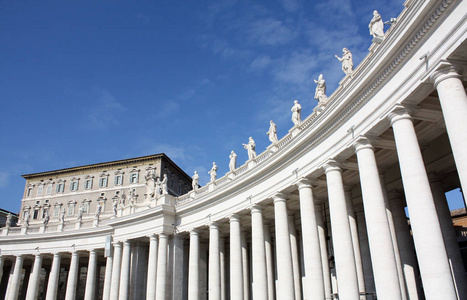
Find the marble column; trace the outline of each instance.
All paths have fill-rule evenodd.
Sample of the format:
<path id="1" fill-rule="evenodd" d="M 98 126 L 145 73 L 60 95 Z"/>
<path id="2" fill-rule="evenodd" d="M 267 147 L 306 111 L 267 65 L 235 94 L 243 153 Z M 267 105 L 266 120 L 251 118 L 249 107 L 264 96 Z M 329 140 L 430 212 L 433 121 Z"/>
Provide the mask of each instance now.
<path id="1" fill-rule="evenodd" d="M 378 299 L 402 300 L 401 290 L 399 280 L 393 245 L 387 215 L 380 179 L 373 147 L 368 139 L 364 137 L 360 137 L 354 144 L 355 150 L 357 156 L 364 208 L 371 256 L 373 264 L 373 271 Z"/>
<path id="2" fill-rule="evenodd" d="M 347 210 L 343 183 L 341 169 L 336 161 L 330 160 L 324 166 L 327 182 L 327 186 L 332 233 L 332 237 L 337 275 L 339 300 L 359 300 L 359 293 L 357 273 L 355 262 L 355 258 Z"/>
<path id="3" fill-rule="evenodd" d="M 295 220 L 295 214 L 289 212 L 288 219 L 289 231 L 290 237 L 291 251 L 292 259 L 293 275 L 295 295 L 295 299 L 302 299 L 302 292 L 301 281 L 300 268 L 298 248 L 297 235 Z"/>
<path id="4" fill-rule="evenodd" d="M 158 261 L 157 268 L 156 291 L 156 300 L 166 300 L 167 271 L 168 245 L 168 238 L 167 234 L 161 233 L 159 236 L 159 240 Z"/>
<path id="5" fill-rule="evenodd" d="M 219 242 L 219 255 L 220 275 L 220 299 L 222 300 L 226 300 L 227 298 L 226 285 L 226 256 L 225 239 L 220 237 Z"/>
<path id="6" fill-rule="evenodd" d="M 70 267 L 69 269 L 67 283 L 65 300 L 75 300 L 76 296 L 77 285 L 79 273 L 79 254 L 75 251 L 73 251 L 71 255 Z"/>
<path id="7" fill-rule="evenodd" d="M 188 300 L 198 300 L 200 295 L 199 290 L 199 233 L 196 229 L 190 230 L 189 260 L 188 281 Z"/>
<path id="8" fill-rule="evenodd" d="M 248 244 L 247 242 L 246 233 L 243 229 L 241 232 L 242 259 L 242 266 L 243 280 L 243 284 L 244 300 L 249 300 L 250 291 L 249 290 L 250 285 L 249 258 Z"/>
<path id="9" fill-rule="evenodd" d="M 276 257 L 278 285 L 277 292 L 277 299 L 286 299 L 291 300 L 295 299 L 295 295 L 293 275 L 293 269 L 291 248 L 287 209 L 285 196 L 280 193 L 273 195 L 274 205 L 276 239 Z"/>
<path id="10" fill-rule="evenodd" d="M 438 93 L 439 98 L 453 154 L 462 188 L 465 191 L 467 191 L 467 124 L 465 117 L 467 116 L 467 95 L 462 80 L 463 80 L 461 68 L 450 64 L 446 62 L 437 70 L 432 74 L 431 78 Z"/>
<path id="11" fill-rule="evenodd" d="M 237 214 L 230 215 L 230 291 L 231 299 L 242 300 L 244 296 L 243 291 L 243 276 L 242 257 L 241 234 L 240 219 Z"/>
<path id="12" fill-rule="evenodd" d="M 8 285 L 8 295 L 6 299 L 11 300 L 15 300 L 18 298 L 21 281 L 21 277 L 23 265 L 23 257 L 19 254 L 16 258 L 13 273 Z"/>
<path id="13" fill-rule="evenodd" d="M 55 300 L 57 297 L 58 288 L 59 276 L 61 259 L 61 255 L 59 253 L 55 253 L 53 256 L 53 260 L 47 287 L 46 300 Z"/>
<path id="14" fill-rule="evenodd" d="M 97 255 L 95 250 L 94 249 L 89 251 L 89 255 L 88 268 L 86 280 L 85 295 L 85 300 L 90 300 L 94 299 L 96 288 L 96 283 L 97 261 Z"/>
<path id="15" fill-rule="evenodd" d="M 123 242 L 122 260 L 121 265 L 120 277 L 119 296 L 119 300 L 127 300 L 129 296 L 130 271 L 131 265 L 130 261 L 131 257 L 131 245 L 130 241 L 127 240 Z"/>
<path id="16" fill-rule="evenodd" d="M 103 300 L 110 300 L 110 296 L 112 277 L 113 258 L 112 256 L 108 256 L 106 259 L 106 263 L 105 274 L 103 290 Z"/>
<path id="17" fill-rule="evenodd" d="M 359 287 L 359 291 L 361 295 L 365 295 L 366 292 L 365 285 L 363 266 L 361 255 L 360 243 L 359 242 L 358 230 L 355 212 L 352 200 L 351 188 L 347 187 L 344 187 L 347 209 L 349 220 L 349 224 L 351 232 L 353 247 L 354 251 L 358 282 Z M 366 299 L 365 296 L 361 296 L 361 299 Z"/>
<path id="18" fill-rule="evenodd" d="M 34 263 L 31 275 L 30 276 L 29 284 L 27 289 L 26 300 L 33 300 L 37 299 L 39 289 L 40 276 L 42 264 L 42 257 L 39 253 L 35 255 Z"/>
<path id="19" fill-rule="evenodd" d="M 208 296 L 209 300 L 220 300 L 220 285 L 221 287 L 220 278 L 220 271 L 219 238 L 219 227 L 217 223 L 211 223 L 209 227 L 209 260 L 208 289 L 209 291 Z"/>
<path id="20" fill-rule="evenodd" d="M 275 276 L 273 258 L 274 257 L 273 253 L 271 236 L 270 227 L 269 223 L 264 221 L 263 229 L 264 235 L 264 244 L 265 250 L 266 266 L 267 276 L 268 300 L 275 300 Z"/>
<path id="21" fill-rule="evenodd" d="M 113 257 L 112 276 L 110 294 L 110 299 L 113 300 L 117 300 L 119 296 L 120 279 L 122 255 L 122 243 L 120 242 L 114 242 L 113 244 L 114 250 Z"/>
<path id="22" fill-rule="evenodd" d="M 329 298 L 332 293 L 331 281 L 331 277 L 329 265 L 328 249 L 327 242 L 326 227 L 323 220 L 323 216 L 322 209 L 323 211 L 324 202 L 319 204 L 315 204 L 315 215 L 318 231 L 319 243 L 321 259 L 323 277 L 324 293 L 326 299 Z"/>
<path id="23" fill-rule="evenodd" d="M 444 190 L 442 183 L 438 177 L 432 176 L 430 179 L 431 188 L 433 195 L 444 240 L 446 249 L 452 270 L 458 294 L 460 299 L 467 299 L 467 279 L 464 264 L 457 239 L 456 233 L 454 229 L 450 212 Z"/>
<path id="24" fill-rule="evenodd" d="M 359 205 L 356 209 L 355 213 L 357 220 L 357 225 L 359 242 L 361 254 L 365 285 L 365 289 L 366 293 L 375 293 L 375 288 L 373 272 L 372 264 L 370 255 L 370 251 L 364 213 L 363 209 L 363 205 Z"/>
<path id="25" fill-rule="evenodd" d="M 146 300 L 154 300 L 156 296 L 156 286 L 157 270 L 158 248 L 158 237 L 154 234 L 149 237 L 149 249 L 148 266 L 147 285 Z"/>
<path id="26" fill-rule="evenodd" d="M 418 285 L 417 278 L 419 278 L 418 267 L 413 241 L 410 232 L 404 207 L 405 207 L 403 197 L 398 191 L 390 191 L 388 194 L 388 198 L 394 222 L 399 250 L 406 286 L 408 297 L 411 300 L 418 300 L 419 298 Z"/>
<path id="27" fill-rule="evenodd" d="M 426 298 L 431 299 L 457 299 L 448 259 L 440 226 L 423 159 L 412 120 L 406 109 L 400 105 L 388 114 L 394 134 L 404 190 L 409 211 L 414 241 Z"/>
<path id="28" fill-rule="evenodd" d="M 304 284 L 307 291 L 308 299 L 324 299 L 325 297 L 323 271 L 321 259 L 321 253 L 315 207 L 312 190 L 311 182 L 306 179 L 302 179 L 297 184 L 299 190 L 300 204 L 300 210 L 302 234 L 303 246 L 303 257 L 305 269 L 305 280 Z"/>
<path id="29" fill-rule="evenodd" d="M 260 205 L 254 205 L 251 209 L 252 250 L 252 265 L 253 283 L 252 287 L 253 297 L 254 300 L 268 300 L 268 288 L 267 275 L 266 256 L 265 243 L 263 222 L 262 209 Z"/>
<path id="30" fill-rule="evenodd" d="M 4 260 L 2 256 L 0 254 L 0 283 L 2 280 L 3 276 L 3 272 Z"/>

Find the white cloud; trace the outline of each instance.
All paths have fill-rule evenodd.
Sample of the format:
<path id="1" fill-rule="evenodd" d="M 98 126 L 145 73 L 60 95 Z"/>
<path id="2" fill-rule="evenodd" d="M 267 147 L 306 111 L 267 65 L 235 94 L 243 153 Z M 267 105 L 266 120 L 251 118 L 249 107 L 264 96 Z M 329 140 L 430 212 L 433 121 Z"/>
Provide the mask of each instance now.
<path id="1" fill-rule="evenodd" d="M 308 49 L 303 51 L 297 51 L 290 54 L 279 59 L 274 63 L 273 74 L 276 80 L 287 83 L 298 85 L 302 85 L 307 84 L 310 79 L 312 74 L 312 70 L 317 67 L 318 61 L 315 54 L 311 53 Z"/>
<path id="2" fill-rule="evenodd" d="M 117 124 L 119 121 L 119 114 L 124 111 L 126 111 L 126 109 L 110 92 L 105 89 L 96 86 L 95 90 L 96 98 L 94 107 L 89 107 L 88 119 L 90 123 L 90 127 L 106 127 L 110 125 Z"/>
<path id="3" fill-rule="evenodd" d="M 280 1 L 285 10 L 289 12 L 294 12 L 301 8 L 302 6 L 302 4 L 300 0 L 282 0 Z"/>
<path id="4" fill-rule="evenodd" d="M 272 18 L 267 18 L 265 19 L 261 19 L 254 22 L 249 26 L 248 34 L 250 39 L 259 43 L 263 45 L 274 45 L 285 44 L 289 42 L 297 37 L 297 32 L 289 27 L 280 20 Z"/>
<path id="5" fill-rule="evenodd" d="M 266 55 L 258 55 L 250 64 L 249 69 L 252 71 L 258 71 L 262 70 L 266 68 L 271 64 L 272 60 L 270 56 Z"/>

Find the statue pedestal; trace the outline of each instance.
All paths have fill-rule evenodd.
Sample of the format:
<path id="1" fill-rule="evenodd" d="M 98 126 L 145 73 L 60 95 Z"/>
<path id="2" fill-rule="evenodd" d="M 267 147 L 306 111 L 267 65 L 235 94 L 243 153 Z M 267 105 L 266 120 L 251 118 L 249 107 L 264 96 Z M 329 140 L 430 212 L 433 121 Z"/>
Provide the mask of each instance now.
<path id="1" fill-rule="evenodd" d="M 296 125 L 290 129 L 289 132 L 292 136 L 293 137 L 294 137 L 300 133 L 301 131 L 301 129 Z"/>
<path id="2" fill-rule="evenodd" d="M 46 225 L 44 223 L 39 229 L 39 233 L 45 233 L 46 229 Z"/>
<path id="3" fill-rule="evenodd" d="M 267 147 L 267 151 L 268 150 L 272 152 L 276 152 L 278 150 L 277 143 L 274 143 Z"/>
<path id="4" fill-rule="evenodd" d="M 249 170 L 255 167 L 257 163 L 255 159 L 250 159 L 252 160 L 249 160 L 246 162 Z"/>
<path id="5" fill-rule="evenodd" d="M 190 194 L 190 199 L 195 199 L 196 197 L 196 193 L 193 189 L 189 194 Z"/>
<path id="6" fill-rule="evenodd" d="M 27 234 L 28 227 L 26 226 L 25 226 L 21 228 L 21 234 L 23 235 Z"/>
<path id="7" fill-rule="evenodd" d="M 158 204 L 161 205 L 165 204 L 166 205 L 172 205 L 172 207 L 175 203 L 175 198 L 172 196 L 168 194 L 164 195 L 162 195 L 159 199 Z"/>
<path id="8" fill-rule="evenodd" d="M 93 220 L 93 227 L 98 227 L 99 223 L 99 219 L 97 218 Z"/>
<path id="9" fill-rule="evenodd" d="M 2 236 L 6 236 L 10 233 L 9 232 L 10 227 L 8 226 L 9 227 L 4 227 L 2 231 Z"/>
<path id="10" fill-rule="evenodd" d="M 227 176 L 229 179 L 230 180 L 234 180 L 236 176 L 235 171 L 229 171 L 227 174 Z"/>
<path id="11" fill-rule="evenodd" d="M 372 41 L 372 42 L 377 44 L 381 44 L 383 40 L 383 38 L 378 37 L 374 37 Z"/>
<path id="12" fill-rule="evenodd" d="M 76 223 L 75 224 L 75 229 L 77 229 L 77 230 L 81 228 L 81 223 L 83 222 L 79 221 Z"/>
<path id="13" fill-rule="evenodd" d="M 61 232 L 62 231 L 63 231 L 64 224 L 59 224 L 57 228 L 57 231 Z"/>
<path id="14" fill-rule="evenodd" d="M 213 191 L 215 189 L 216 185 L 215 181 L 213 182 L 208 183 L 208 191 Z"/>

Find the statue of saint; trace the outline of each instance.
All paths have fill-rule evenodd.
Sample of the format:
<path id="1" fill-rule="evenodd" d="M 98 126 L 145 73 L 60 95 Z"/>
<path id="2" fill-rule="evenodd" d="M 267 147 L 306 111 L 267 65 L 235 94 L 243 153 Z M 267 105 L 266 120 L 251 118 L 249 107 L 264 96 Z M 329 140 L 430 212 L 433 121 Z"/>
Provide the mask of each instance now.
<path id="1" fill-rule="evenodd" d="M 213 181 L 217 180 L 217 170 L 218 168 L 214 161 L 211 170 L 207 173 L 210 174 L 210 182 L 215 182 Z"/>
<path id="2" fill-rule="evenodd" d="M 298 100 L 296 100 L 294 101 L 294 105 L 291 109 L 292 113 L 292 120 L 294 124 L 295 125 L 299 125 L 301 122 L 301 106 L 298 102 Z"/>
<path id="3" fill-rule="evenodd" d="M 237 157 L 236 153 L 232 150 L 230 156 L 229 155 L 230 160 L 229 165 L 229 169 L 230 171 L 234 171 L 236 168 L 236 163 Z"/>
<path id="4" fill-rule="evenodd" d="M 326 90 L 326 84 L 322 74 L 320 74 L 318 78 L 318 80 L 314 80 L 314 82 L 317 84 L 315 92 L 315 96 L 314 98 L 318 100 L 320 104 L 321 103 L 325 103 L 328 99 L 326 95 L 325 96 Z"/>
<path id="5" fill-rule="evenodd" d="M 157 177 L 155 184 L 155 191 L 156 197 L 158 197 L 162 195 L 162 182 L 160 181 L 160 177 Z"/>
<path id="6" fill-rule="evenodd" d="M 99 219 L 100 215 L 102 211 L 102 206 L 100 202 L 98 202 L 96 207 L 96 211 L 95 218 L 98 219 Z"/>
<path id="7" fill-rule="evenodd" d="M 342 62 L 342 69 L 346 75 L 351 75 L 353 72 L 353 61 L 351 52 L 346 48 L 343 48 L 343 54 L 342 58 L 341 58 L 336 55 L 335 56 L 338 60 Z"/>
<path id="8" fill-rule="evenodd" d="M 121 202 L 122 206 L 125 206 L 126 202 L 126 195 L 123 191 L 121 197 Z"/>
<path id="9" fill-rule="evenodd" d="M 130 190 L 129 195 L 130 206 L 132 207 L 136 204 L 136 200 L 138 196 L 135 189 L 131 189 L 133 190 Z"/>
<path id="10" fill-rule="evenodd" d="M 80 223 L 82 220 L 83 215 L 84 211 L 84 206 L 81 204 L 79 207 L 77 219 Z"/>
<path id="11" fill-rule="evenodd" d="M 277 133 L 277 127 L 275 123 L 271 120 L 270 122 L 270 126 L 268 132 L 266 133 L 269 137 L 269 140 L 274 144 L 278 142 Z"/>
<path id="12" fill-rule="evenodd" d="M 245 150 L 246 149 L 248 153 L 248 156 L 249 160 L 256 158 L 257 154 L 256 156 L 255 146 L 256 148 L 255 142 L 252 137 L 249 137 L 249 141 L 248 144 L 243 144 Z"/>
<path id="13" fill-rule="evenodd" d="M 46 225 L 47 225 L 50 219 L 50 216 L 47 208 L 46 210 L 45 208 L 44 213 L 44 217 L 43 224 Z"/>
<path id="14" fill-rule="evenodd" d="M 24 214 L 24 215 L 23 219 L 24 223 L 25 226 L 29 226 L 30 216 L 29 210 L 26 210 Z"/>
<path id="15" fill-rule="evenodd" d="M 196 170 L 192 178 L 192 187 L 195 192 L 198 190 L 199 182 L 199 175 Z"/>
<path id="16" fill-rule="evenodd" d="M 163 179 L 161 183 L 161 194 L 163 195 L 167 195 L 168 193 L 168 183 L 167 174 L 164 174 L 163 177 Z"/>
<path id="17" fill-rule="evenodd" d="M 369 24 L 369 31 L 371 36 L 372 34 L 374 38 L 378 38 L 382 40 L 384 36 L 384 24 L 382 20 L 381 16 L 376 9 L 373 13 L 373 17 Z"/>
<path id="18" fill-rule="evenodd" d="M 115 218 L 117 215 L 118 200 L 119 199 L 114 197 L 113 199 L 113 203 L 112 207 Z"/>
<path id="19" fill-rule="evenodd" d="M 11 225 L 12 220 L 12 216 L 10 212 L 7 216 L 6 221 L 5 227 L 6 225 L 6 227 L 10 227 Z"/>
<path id="20" fill-rule="evenodd" d="M 59 216 L 59 220 L 61 224 L 64 224 L 65 222 L 65 218 L 66 210 L 64 207 L 60 215 Z"/>
<path id="21" fill-rule="evenodd" d="M 155 194 L 155 177 L 154 170 L 148 170 L 145 176 L 146 192 L 146 194 L 149 198 L 153 198 Z"/>

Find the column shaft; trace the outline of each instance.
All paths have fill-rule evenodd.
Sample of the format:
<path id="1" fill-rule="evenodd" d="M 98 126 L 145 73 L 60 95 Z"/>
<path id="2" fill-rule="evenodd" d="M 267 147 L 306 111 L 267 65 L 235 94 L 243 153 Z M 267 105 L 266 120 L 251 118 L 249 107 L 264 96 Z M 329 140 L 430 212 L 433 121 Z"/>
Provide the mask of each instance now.
<path id="1" fill-rule="evenodd" d="M 16 257 L 13 274 L 9 282 L 8 291 L 8 295 L 7 299 L 10 300 L 14 300 L 18 299 L 21 280 L 21 276 L 23 264 L 23 257 L 20 255 Z"/>
<path id="2" fill-rule="evenodd" d="M 239 216 L 234 214 L 230 218 L 230 291 L 231 299 L 235 299 L 242 300 L 244 296 L 243 289 L 243 276 L 242 255 L 241 236 L 241 232 L 240 221 Z"/>
<path id="3" fill-rule="evenodd" d="M 58 288 L 59 274 L 60 268 L 61 258 L 60 254 L 57 253 L 53 255 L 53 260 L 48 283 L 47 287 L 46 300 L 55 300 L 57 296 Z"/>
<path id="4" fill-rule="evenodd" d="M 26 300 L 33 300 L 37 299 L 39 286 L 41 269 L 42 263 L 42 258 L 40 254 L 36 254 L 35 256 L 33 269 L 30 278 L 26 296 Z"/>
<path id="5" fill-rule="evenodd" d="M 106 259 L 106 263 L 105 276 L 103 290 L 103 300 L 110 300 L 110 293 L 112 278 L 113 258 L 112 256 L 108 256 Z"/>
<path id="6" fill-rule="evenodd" d="M 220 300 L 220 267 L 219 244 L 219 229 L 217 223 L 212 223 L 209 228 L 210 237 L 209 238 L 209 269 L 208 280 L 209 300 Z"/>
<path id="7" fill-rule="evenodd" d="M 273 197 L 274 201 L 275 226 L 276 236 L 277 277 L 278 279 L 277 298 L 284 299 L 291 300 L 295 299 L 295 294 L 293 276 L 293 270 L 291 248 L 286 202 L 286 200 L 282 194 L 278 194 Z"/>
<path id="8" fill-rule="evenodd" d="M 156 296 L 156 287 L 157 269 L 158 247 L 158 239 L 156 235 L 151 235 L 149 239 L 150 239 L 149 246 L 148 269 L 147 282 L 147 287 L 146 300 L 154 300 Z"/>
<path id="9" fill-rule="evenodd" d="M 249 271 L 248 250 L 248 245 L 245 231 L 242 231 L 241 234 L 242 257 L 242 266 L 243 278 L 243 282 L 244 300 L 249 300 L 250 275 Z"/>
<path id="10" fill-rule="evenodd" d="M 266 264 L 267 276 L 268 298 L 270 300 L 274 300 L 275 298 L 275 287 L 274 264 L 272 244 L 270 228 L 269 224 L 264 224 L 263 229 L 264 233 L 265 249 Z"/>
<path id="11" fill-rule="evenodd" d="M 157 269 L 156 292 L 156 300 L 166 300 L 167 274 L 167 269 L 168 249 L 167 251 L 168 243 L 168 236 L 163 233 L 159 235 L 159 243 L 158 260 Z"/>
<path id="12" fill-rule="evenodd" d="M 425 293 L 427 299 L 456 299 L 456 294 L 446 251 L 439 222 L 423 160 L 413 124 L 409 116 L 404 109 L 399 109 L 394 111 L 390 116 L 395 138 L 397 152 L 407 204 L 410 215 L 411 225 Z"/>
<path id="13" fill-rule="evenodd" d="M 76 292 L 78 279 L 79 267 L 79 254 L 75 251 L 73 251 L 72 254 L 70 264 L 69 272 L 67 282 L 65 299 L 68 300 L 75 300 L 76 296 Z"/>
<path id="14" fill-rule="evenodd" d="M 112 277 L 110 295 L 110 299 L 113 300 L 118 300 L 119 295 L 120 279 L 121 268 L 122 254 L 122 243 L 120 242 L 115 242 L 114 245 L 113 261 L 112 272 Z"/>
<path id="15" fill-rule="evenodd" d="M 96 282 L 97 260 L 97 255 L 95 250 L 91 250 L 89 253 L 88 269 L 87 274 L 86 281 L 85 296 L 84 300 L 90 300 L 94 299 L 96 287 Z"/>
<path id="16" fill-rule="evenodd" d="M 219 242 L 219 255 L 220 275 L 220 299 L 223 300 L 227 299 L 226 286 L 226 257 L 225 239 L 220 237 Z"/>
<path id="17" fill-rule="evenodd" d="M 131 243 L 128 241 L 124 241 L 123 244 L 122 260 L 121 267 L 120 279 L 119 294 L 119 300 L 127 300 L 129 296 L 130 271 L 131 263 Z"/>
<path id="18" fill-rule="evenodd" d="M 322 269 L 323 276 L 324 294 L 326 299 L 330 297 L 332 293 L 331 280 L 331 276 L 330 272 L 329 263 L 328 251 L 327 242 L 326 227 L 323 220 L 322 206 L 324 203 L 315 205 L 315 213 L 316 221 L 318 228 L 319 245 L 320 249 Z"/>
<path id="19" fill-rule="evenodd" d="M 190 231 L 189 261 L 188 280 L 188 300 L 199 300 L 199 233 L 195 230 Z"/>
<path id="20" fill-rule="evenodd" d="M 251 213 L 252 247 L 252 255 L 253 283 L 252 287 L 253 297 L 254 300 L 268 300 L 268 288 L 267 275 L 266 256 L 265 243 L 263 223 L 262 210 L 260 206 L 255 206 L 251 209 Z"/>
<path id="21" fill-rule="evenodd" d="M 295 299 L 302 299 L 301 277 L 300 272 L 300 267 L 298 255 L 298 248 L 297 235 L 295 221 L 295 215 L 291 214 L 293 215 L 288 215 L 288 221 L 290 238 L 291 250 L 292 261 L 293 273 L 294 286 L 295 294 Z"/>

